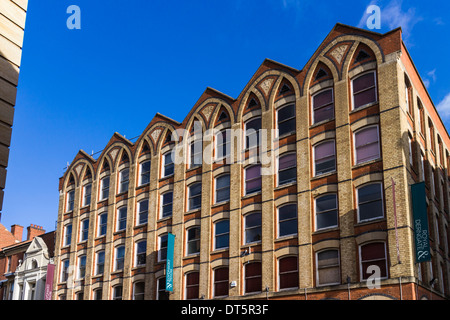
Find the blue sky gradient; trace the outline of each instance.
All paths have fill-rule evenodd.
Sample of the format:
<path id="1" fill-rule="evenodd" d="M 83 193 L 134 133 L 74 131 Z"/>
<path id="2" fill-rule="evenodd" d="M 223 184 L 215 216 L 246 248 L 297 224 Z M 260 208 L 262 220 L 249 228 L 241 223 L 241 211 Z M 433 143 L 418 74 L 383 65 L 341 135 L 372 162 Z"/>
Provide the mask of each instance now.
<path id="1" fill-rule="evenodd" d="M 191 1 L 135 0 L 106 1 L 94 0 L 30 0 L 28 9 L 23 52 L 2 217 L 0 222 L 8 228 L 15 223 L 26 227 L 32 223 L 43 226 L 46 231 L 55 230 L 58 208 L 58 179 L 64 174 L 64 169 L 81 148 L 89 153 L 101 151 L 115 131 L 129 138 L 139 136 L 157 112 L 181 122 L 208 86 L 236 98 L 266 57 L 298 69 L 302 68 L 337 22 L 366 28 L 366 9 L 371 3 L 381 7 L 381 30 L 373 30 L 383 33 L 401 26 L 407 47 L 447 127 L 450 119 L 450 61 L 445 58 L 450 48 L 450 3 L 446 1 L 332 1 L 288 0 L 195 0 Z M 66 27 L 67 9 L 71 5 L 78 5 L 81 10 L 81 30 L 70 30 Z"/>

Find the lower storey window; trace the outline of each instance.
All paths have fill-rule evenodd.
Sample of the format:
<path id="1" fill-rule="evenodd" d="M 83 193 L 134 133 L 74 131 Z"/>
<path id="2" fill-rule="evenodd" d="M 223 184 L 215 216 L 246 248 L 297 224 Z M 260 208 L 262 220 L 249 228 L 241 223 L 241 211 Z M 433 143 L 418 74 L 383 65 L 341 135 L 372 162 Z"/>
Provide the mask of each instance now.
<path id="1" fill-rule="evenodd" d="M 229 285 L 228 287 L 229 279 L 229 268 L 227 267 L 221 267 L 223 268 L 218 268 L 214 270 L 214 297 L 228 296 L 229 292 Z"/>
<path id="2" fill-rule="evenodd" d="M 339 284 L 340 282 L 339 254 L 338 250 L 326 250 L 317 253 L 317 285 L 324 285 Z"/>
<path id="3" fill-rule="evenodd" d="M 297 288 L 299 284 L 298 262 L 298 258 L 295 256 L 287 257 L 279 259 L 279 289 Z"/>
<path id="4" fill-rule="evenodd" d="M 261 292 L 262 288 L 262 264 L 259 262 L 253 262 L 245 265 L 245 271 L 244 269 L 245 275 L 245 292 L 246 294 L 251 293 Z"/>
<path id="5" fill-rule="evenodd" d="M 387 267 L 386 248 L 384 242 L 373 242 L 375 243 L 370 243 L 360 246 L 360 268 L 361 280 L 366 280 L 379 268 L 381 278 L 387 278 Z"/>
<path id="6" fill-rule="evenodd" d="M 193 272 L 186 274 L 186 294 L 185 292 L 186 299 L 198 299 L 199 297 L 199 272 Z"/>

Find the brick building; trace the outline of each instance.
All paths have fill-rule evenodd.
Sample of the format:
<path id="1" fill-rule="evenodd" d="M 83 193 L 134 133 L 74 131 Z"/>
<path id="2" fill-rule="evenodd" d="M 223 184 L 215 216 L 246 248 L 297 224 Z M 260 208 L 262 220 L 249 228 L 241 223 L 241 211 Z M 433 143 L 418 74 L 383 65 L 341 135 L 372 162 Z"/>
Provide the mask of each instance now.
<path id="1" fill-rule="evenodd" d="M 0 252 L 0 300 L 26 300 L 43 299 L 42 295 L 45 284 L 47 265 L 54 254 L 54 243 L 55 231 L 45 233 L 45 230 L 40 226 L 32 224 L 27 227 L 26 239 L 22 242 L 23 232 L 23 227 L 19 225 L 13 225 L 10 232 L 1 225 L 0 238 L 9 239 L 9 241 L 1 243 Z M 25 277 L 29 281 L 23 281 Z"/>
<path id="2" fill-rule="evenodd" d="M 61 179 L 56 243 L 54 299 L 183 299 L 213 298 L 252 299 L 441 299 L 449 296 L 449 192 L 450 138 L 403 42 L 401 28 L 382 34 L 336 24 L 301 71 L 266 59 L 236 99 L 208 87 L 181 124 L 158 113 L 134 143 L 115 133 L 97 159 L 80 150 Z M 410 185 L 425 181 L 430 234 L 431 258 L 429 262 L 416 263 Z M 175 235 L 173 280 L 174 292 L 165 292 L 165 268 L 168 232 Z M 184 147 L 183 162 L 175 161 L 171 151 Z M 373 275 L 378 275 L 379 286 L 369 287 Z"/>

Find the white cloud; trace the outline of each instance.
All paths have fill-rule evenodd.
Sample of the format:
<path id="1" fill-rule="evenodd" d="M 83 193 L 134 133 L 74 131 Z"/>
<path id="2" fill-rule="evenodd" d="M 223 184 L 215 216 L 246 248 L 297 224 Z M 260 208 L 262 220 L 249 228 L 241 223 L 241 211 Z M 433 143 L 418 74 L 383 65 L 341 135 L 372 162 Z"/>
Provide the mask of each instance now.
<path id="1" fill-rule="evenodd" d="M 450 93 L 448 93 L 440 103 L 436 107 L 440 115 L 443 119 L 450 119 Z"/>
<path id="2" fill-rule="evenodd" d="M 404 39 L 408 39 L 411 34 L 411 32 L 415 25 L 423 19 L 416 14 L 416 9 L 411 7 L 404 11 L 402 9 L 403 0 L 391 0 L 387 5 L 382 7 L 381 5 L 377 4 L 378 0 L 372 0 L 368 6 L 373 5 L 378 5 L 381 10 L 381 28 L 386 28 L 390 30 L 400 27 L 402 28 L 403 36 Z M 367 19 L 373 14 L 369 14 L 365 11 L 359 22 L 358 27 L 362 28 L 366 28 Z M 380 31 L 375 29 L 372 31 Z"/>

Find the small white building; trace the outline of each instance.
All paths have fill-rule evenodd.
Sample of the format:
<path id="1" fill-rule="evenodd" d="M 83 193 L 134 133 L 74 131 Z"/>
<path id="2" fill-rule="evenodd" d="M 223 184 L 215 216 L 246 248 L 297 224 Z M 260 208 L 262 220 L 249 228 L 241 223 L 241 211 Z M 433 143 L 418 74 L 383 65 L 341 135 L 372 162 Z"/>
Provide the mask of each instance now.
<path id="1" fill-rule="evenodd" d="M 48 264 L 53 262 L 49 254 L 49 251 L 47 246 L 43 239 L 39 237 L 35 237 L 24 254 L 24 258 L 17 268 L 14 275 L 14 287 L 12 300 L 44 300 L 44 296 L 46 283 L 47 269 Z"/>

